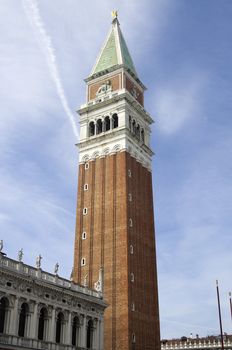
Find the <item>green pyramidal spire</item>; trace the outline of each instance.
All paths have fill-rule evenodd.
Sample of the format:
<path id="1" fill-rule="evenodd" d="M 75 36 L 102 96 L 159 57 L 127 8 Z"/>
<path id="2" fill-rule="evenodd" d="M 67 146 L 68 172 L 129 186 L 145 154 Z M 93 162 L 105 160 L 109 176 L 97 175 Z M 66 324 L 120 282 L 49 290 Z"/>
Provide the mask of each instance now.
<path id="1" fill-rule="evenodd" d="M 95 65 L 91 73 L 93 75 L 110 68 L 119 65 L 123 65 L 127 68 L 129 68 L 132 73 L 137 76 L 136 70 L 124 38 L 122 34 L 117 16 L 116 15 L 112 22 L 112 26 Z"/>

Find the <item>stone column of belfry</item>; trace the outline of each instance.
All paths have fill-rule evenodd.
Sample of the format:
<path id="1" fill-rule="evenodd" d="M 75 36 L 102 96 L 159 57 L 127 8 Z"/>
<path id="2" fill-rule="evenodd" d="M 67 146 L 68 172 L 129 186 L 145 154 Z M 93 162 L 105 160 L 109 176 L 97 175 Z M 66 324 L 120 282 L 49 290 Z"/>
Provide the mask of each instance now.
<path id="1" fill-rule="evenodd" d="M 145 350 L 160 349 L 160 336 L 154 222 L 151 165 L 151 161 L 153 153 L 150 148 L 150 138 L 152 118 L 144 109 L 144 95 L 145 87 L 139 79 L 119 25 L 116 13 L 110 31 L 90 76 L 86 79 L 87 87 L 87 101 L 78 112 L 80 116 L 79 169 L 77 213 L 73 280 L 76 282 L 94 289 L 99 285 L 99 269 L 103 270 L 103 287 L 104 298 L 109 305 L 105 312 L 104 321 L 104 348 L 108 350 L 141 349 Z"/>

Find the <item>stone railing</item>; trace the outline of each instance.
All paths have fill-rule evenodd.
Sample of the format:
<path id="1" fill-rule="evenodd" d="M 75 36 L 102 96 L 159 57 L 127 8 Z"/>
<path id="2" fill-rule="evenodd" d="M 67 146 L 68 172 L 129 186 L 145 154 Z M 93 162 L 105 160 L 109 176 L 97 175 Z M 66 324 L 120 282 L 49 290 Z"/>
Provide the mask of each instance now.
<path id="1" fill-rule="evenodd" d="M 108 93 L 100 97 L 100 96 L 86 103 L 81 105 L 80 107 L 81 109 L 92 106 L 101 102 L 106 101 L 121 94 L 122 94 L 122 93 L 116 92 L 111 92 L 109 93 Z M 124 93 L 125 93 L 125 89 L 123 89 L 123 93 Z"/>
<path id="2" fill-rule="evenodd" d="M 25 264 L 21 262 L 11 259 L 5 256 L 0 254 L 0 267 L 5 269 L 8 270 L 14 271 L 23 275 L 26 275 L 33 278 L 43 280 L 49 283 L 78 292 L 86 294 L 93 297 L 102 298 L 102 293 L 89 289 L 74 283 L 71 281 L 63 278 L 57 275 L 52 274 Z"/>
<path id="3" fill-rule="evenodd" d="M 130 96 L 130 97 L 133 101 L 139 108 L 141 110 L 146 114 L 148 118 L 152 118 L 151 117 L 150 115 L 138 101 L 124 88 L 125 89 L 123 89 L 116 91 L 109 92 L 104 95 L 96 97 L 96 98 L 86 103 L 81 105 L 80 108 L 81 109 L 87 108 L 102 102 L 109 100 L 118 96 L 125 95 Z"/>
<path id="4" fill-rule="evenodd" d="M 186 341 L 168 341 L 165 343 L 161 343 L 161 349 L 163 350 L 188 349 L 221 349 L 221 341 L 219 340 L 190 340 Z M 229 350 L 230 349 L 232 350 L 232 341 L 229 339 L 225 339 L 224 342 L 224 348 Z"/>
<path id="5" fill-rule="evenodd" d="M 33 339 L 27 338 L 23 338 L 16 336 L 12 335 L 0 334 L 0 349 L 10 349 L 9 348 L 10 345 L 12 349 L 17 349 L 18 347 L 26 349 L 31 349 L 52 350 L 86 350 L 86 348 L 77 347 L 71 346 L 73 345 L 59 344 Z M 4 348 L 4 344 L 6 347 Z"/>

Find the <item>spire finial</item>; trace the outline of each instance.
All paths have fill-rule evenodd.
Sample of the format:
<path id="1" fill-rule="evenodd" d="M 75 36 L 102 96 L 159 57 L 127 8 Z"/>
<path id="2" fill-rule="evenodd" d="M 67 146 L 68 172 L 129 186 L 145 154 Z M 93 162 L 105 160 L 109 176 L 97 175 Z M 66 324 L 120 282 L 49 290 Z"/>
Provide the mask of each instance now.
<path id="1" fill-rule="evenodd" d="M 117 10 L 113 10 L 111 13 L 111 15 L 113 20 L 117 18 L 118 16 L 118 11 Z"/>

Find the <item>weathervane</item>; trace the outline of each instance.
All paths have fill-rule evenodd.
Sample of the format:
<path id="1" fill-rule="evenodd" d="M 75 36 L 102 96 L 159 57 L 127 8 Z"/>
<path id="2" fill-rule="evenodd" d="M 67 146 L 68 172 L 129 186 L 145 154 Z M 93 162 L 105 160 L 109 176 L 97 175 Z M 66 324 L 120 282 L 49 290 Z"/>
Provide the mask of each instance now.
<path id="1" fill-rule="evenodd" d="M 113 20 L 118 17 L 118 12 L 115 10 L 114 9 L 111 13 L 111 17 L 112 15 Z"/>

